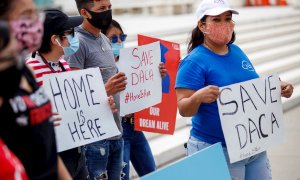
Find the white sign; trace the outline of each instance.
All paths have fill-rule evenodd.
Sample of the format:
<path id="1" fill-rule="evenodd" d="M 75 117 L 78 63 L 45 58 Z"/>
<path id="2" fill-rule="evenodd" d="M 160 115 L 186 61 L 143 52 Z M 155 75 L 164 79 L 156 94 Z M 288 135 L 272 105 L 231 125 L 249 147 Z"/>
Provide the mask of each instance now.
<path id="1" fill-rule="evenodd" d="M 271 75 L 264 78 L 260 78 L 220 88 L 221 93 L 217 102 L 218 103 L 219 113 L 224 134 L 231 163 L 247 158 L 264 151 L 275 145 L 283 142 L 283 112 L 281 98 L 281 92 L 280 83 L 278 75 Z"/>
<path id="2" fill-rule="evenodd" d="M 121 49 L 119 63 L 118 67 L 120 72 L 125 72 L 127 79 L 127 85 L 125 90 L 120 93 L 120 115 L 123 116 L 127 114 L 133 113 L 144 109 L 157 104 L 161 102 L 162 94 L 162 80 L 159 69 L 159 64 L 161 60 L 160 42 L 156 42 L 147 45 L 131 48 L 127 48 Z"/>
<path id="3" fill-rule="evenodd" d="M 43 76 L 43 86 L 52 103 L 53 112 L 58 112 L 62 119 L 60 126 L 55 127 L 58 152 L 64 151 L 73 148 L 77 147 L 97 141 L 119 135 L 120 133 L 116 125 L 111 111 L 99 68 L 90 68 L 92 69 L 81 70 L 69 72 L 59 73 Z"/>

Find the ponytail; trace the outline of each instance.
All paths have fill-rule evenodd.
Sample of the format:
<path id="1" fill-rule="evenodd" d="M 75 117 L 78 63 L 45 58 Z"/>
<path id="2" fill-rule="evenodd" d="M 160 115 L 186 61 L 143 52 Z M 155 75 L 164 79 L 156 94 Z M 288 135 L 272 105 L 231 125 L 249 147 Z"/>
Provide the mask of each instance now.
<path id="1" fill-rule="evenodd" d="M 199 45 L 203 43 L 204 41 L 204 36 L 203 32 L 201 32 L 198 26 L 198 25 L 192 30 L 190 40 L 188 44 L 188 53 L 189 53 L 195 48 Z M 207 16 L 206 14 L 200 21 L 203 23 L 205 23 Z"/>
<path id="2" fill-rule="evenodd" d="M 199 45 L 203 43 L 204 41 L 204 35 L 200 30 L 198 27 L 199 26 L 195 27 L 192 31 L 190 40 L 188 44 L 188 53 L 189 53 L 195 48 Z"/>

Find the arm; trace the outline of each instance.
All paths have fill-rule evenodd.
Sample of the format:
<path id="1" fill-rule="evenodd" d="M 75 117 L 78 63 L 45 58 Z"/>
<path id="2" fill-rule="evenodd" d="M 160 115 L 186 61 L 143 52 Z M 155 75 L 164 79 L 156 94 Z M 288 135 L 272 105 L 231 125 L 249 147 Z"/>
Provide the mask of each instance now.
<path id="1" fill-rule="evenodd" d="M 184 117 L 189 117 L 195 115 L 197 112 L 201 103 L 211 103 L 215 101 L 218 97 L 220 93 L 219 92 L 219 88 L 216 86 L 209 85 L 197 91 L 192 90 L 188 89 L 178 88 L 176 90 L 176 94 L 177 96 L 179 113 Z"/>
<path id="2" fill-rule="evenodd" d="M 57 163 L 58 171 L 58 180 L 72 180 L 72 178 L 69 173 L 63 162 L 59 156 L 58 157 L 58 165 Z"/>

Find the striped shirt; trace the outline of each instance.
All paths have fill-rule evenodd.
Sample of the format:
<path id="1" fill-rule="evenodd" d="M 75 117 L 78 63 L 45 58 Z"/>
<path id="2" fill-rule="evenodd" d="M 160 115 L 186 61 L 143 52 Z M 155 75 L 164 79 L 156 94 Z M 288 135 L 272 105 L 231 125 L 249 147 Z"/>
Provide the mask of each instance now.
<path id="1" fill-rule="evenodd" d="M 30 66 L 34 71 L 35 76 L 37 81 L 40 86 L 43 84 L 42 79 L 43 81 L 42 76 L 47 74 L 51 74 L 53 73 L 49 67 L 49 66 L 45 64 L 41 57 L 40 57 L 38 53 L 37 53 L 35 57 L 35 58 L 30 57 L 30 58 L 26 60 L 26 64 Z M 58 62 L 59 62 L 62 64 L 66 71 L 70 71 L 71 70 L 68 64 L 63 58 L 59 58 L 59 61 L 55 62 L 49 62 L 49 65 L 58 73 L 63 72 L 62 68 L 61 67 Z"/>

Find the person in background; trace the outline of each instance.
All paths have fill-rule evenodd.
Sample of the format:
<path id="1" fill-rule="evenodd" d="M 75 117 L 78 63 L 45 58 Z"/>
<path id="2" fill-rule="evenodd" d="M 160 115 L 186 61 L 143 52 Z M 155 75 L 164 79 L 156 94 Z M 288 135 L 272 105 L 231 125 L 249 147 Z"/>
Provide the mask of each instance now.
<path id="1" fill-rule="evenodd" d="M 124 143 L 124 148 L 123 159 L 124 163 L 123 174 L 125 180 L 129 180 L 130 176 L 130 166 L 129 162 L 130 160 L 137 173 L 141 177 L 156 170 L 156 167 L 153 155 L 151 149 L 145 136 L 143 132 L 134 130 L 134 114 L 130 114 L 122 118 L 123 135 Z M 119 61 L 119 57 L 120 49 L 124 48 L 124 43 L 126 39 L 127 35 L 123 31 L 120 25 L 116 20 L 112 20 L 110 26 L 106 29 L 101 32 L 106 35 L 110 41 L 112 46 L 112 49 L 114 56 L 116 62 Z M 161 75 L 163 78 L 166 74 L 166 70 L 164 64 L 160 62 L 159 70 L 160 69 Z"/>
<path id="2" fill-rule="evenodd" d="M 176 80 L 176 91 L 179 111 L 182 116 L 187 117 L 192 116 L 192 127 L 187 145 L 187 151 L 188 155 L 193 154 L 200 150 L 218 142 L 222 143 L 224 152 L 232 179 L 261 180 L 272 179 L 270 164 L 266 152 L 263 152 L 246 159 L 230 164 L 229 158 L 218 112 L 218 108 L 216 100 L 220 94 L 219 87 L 254 79 L 259 77 L 250 61 L 243 51 L 238 46 L 233 43 L 235 39 L 234 27 L 235 25 L 232 19 L 232 14 L 238 14 L 238 12 L 230 8 L 228 2 L 225 0 L 216 1 L 212 0 L 204 0 L 199 6 L 197 10 L 197 26 L 193 29 L 188 48 L 189 55 L 181 61 Z M 290 97 L 293 92 L 293 86 L 285 82 L 281 82 L 281 93 L 283 97 Z M 242 68 L 243 61 L 247 62 L 251 68 L 246 69 Z"/>
<path id="3" fill-rule="evenodd" d="M 10 49 L 6 61 L 1 63 L 0 77 L 5 87 L 0 88 L 0 100 L 1 98 L 0 112 L 2 125 L 0 127 L 0 137 L 11 151 L 18 157 L 23 164 L 29 179 L 40 179 L 47 180 L 62 179 L 67 180 L 71 178 L 62 161 L 56 151 L 56 144 L 53 123 L 51 120 L 52 114 L 51 104 L 43 89 L 38 86 L 32 73 L 25 64 L 25 60 L 22 55 L 36 50 L 40 46 L 43 29 L 42 21 L 37 14 L 34 4 L 32 0 L 2 0 L 0 3 L 0 20 L 7 21 L 10 27 L 14 39 L 16 37 L 17 48 Z"/>
<path id="4" fill-rule="evenodd" d="M 8 148 L 3 141 L 0 136 L 0 179 L 3 180 L 27 180 L 28 178 L 24 168 L 22 164 L 19 160 Z M 0 40 L 0 75 L 2 72 L 4 68 L 5 70 L 7 63 L 5 62 L 9 61 L 13 61 L 13 60 L 16 56 L 17 55 L 13 53 L 13 49 L 17 48 L 15 40 L 10 34 L 9 30 L 9 26 L 7 22 L 3 21 L 0 21 L 0 35 L 1 33 Z M 1 107 L 3 102 L 3 98 L 1 96 L 0 98 L 0 109 Z"/>
<path id="5" fill-rule="evenodd" d="M 80 16 L 69 17 L 59 10 L 55 9 L 49 9 L 44 11 L 45 15 L 44 28 L 44 33 L 42 42 L 41 46 L 35 54 L 34 52 L 34 56 L 26 60 L 26 64 L 32 68 L 35 75 L 38 83 L 41 87 L 43 83 L 42 79 L 43 75 L 55 73 L 66 72 L 71 70 L 68 64 L 61 56 L 69 56 L 76 52 L 79 47 L 79 43 L 78 38 L 74 32 L 74 28 L 81 24 L 84 19 Z M 59 153 L 70 174 L 74 180 L 82 180 L 89 179 L 89 176 L 86 165 L 86 160 L 83 147 L 78 147 Z"/>

